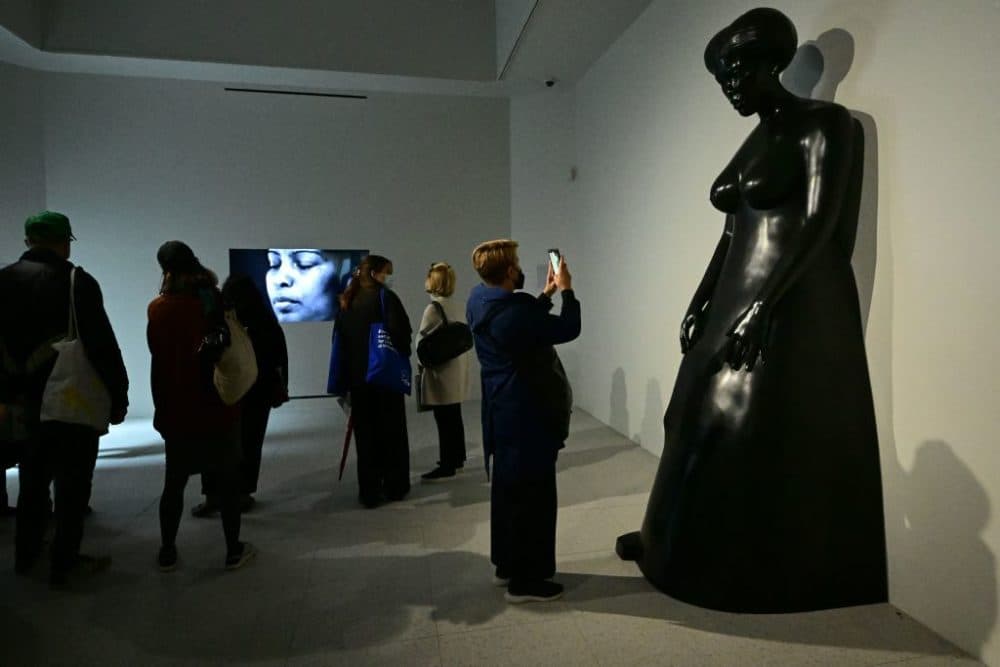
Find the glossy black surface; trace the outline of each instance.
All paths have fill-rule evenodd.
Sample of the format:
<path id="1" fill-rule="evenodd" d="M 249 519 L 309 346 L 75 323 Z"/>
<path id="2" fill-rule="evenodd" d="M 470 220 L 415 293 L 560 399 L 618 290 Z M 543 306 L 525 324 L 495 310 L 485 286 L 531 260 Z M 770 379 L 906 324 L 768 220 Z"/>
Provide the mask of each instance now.
<path id="1" fill-rule="evenodd" d="M 701 606 L 739 612 L 798 611 L 884 601 L 887 595 L 881 482 L 873 405 L 856 286 L 850 263 L 856 230 L 863 155 L 863 133 L 846 109 L 836 104 L 795 97 L 781 86 L 778 76 L 795 51 L 795 27 L 775 10 L 753 10 L 714 37 L 706 52 L 706 62 L 732 105 L 742 116 L 758 115 L 759 122 L 711 186 L 711 203 L 725 214 L 724 232 L 681 325 L 682 362 L 664 419 L 665 444 L 641 532 L 620 537 L 618 554 L 638 561 L 646 577 L 667 594 Z"/>

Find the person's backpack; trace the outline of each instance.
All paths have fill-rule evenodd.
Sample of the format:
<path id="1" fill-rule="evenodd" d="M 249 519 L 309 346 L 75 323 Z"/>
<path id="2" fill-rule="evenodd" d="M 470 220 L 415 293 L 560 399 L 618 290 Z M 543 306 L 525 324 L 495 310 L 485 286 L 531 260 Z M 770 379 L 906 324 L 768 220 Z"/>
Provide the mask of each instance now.
<path id="1" fill-rule="evenodd" d="M 417 357 L 423 367 L 432 368 L 439 366 L 469 351 L 473 346 L 473 339 L 471 331 L 466 323 L 454 321 L 449 321 L 440 303 L 432 301 L 442 319 L 441 323 L 423 336 L 417 346 Z"/>

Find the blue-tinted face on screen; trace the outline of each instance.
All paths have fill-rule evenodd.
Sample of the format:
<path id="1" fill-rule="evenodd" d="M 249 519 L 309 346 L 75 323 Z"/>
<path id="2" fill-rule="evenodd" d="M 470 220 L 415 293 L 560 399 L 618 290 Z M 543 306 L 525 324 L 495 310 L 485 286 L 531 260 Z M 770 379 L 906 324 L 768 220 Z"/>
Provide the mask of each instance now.
<path id="1" fill-rule="evenodd" d="M 268 299 L 279 321 L 283 323 L 332 320 L 336 313 L 336 294 L 339 290 L 341 259 L 321 249 L 272 249 L 267 250 L 268 268 L 265 277 Z"/>

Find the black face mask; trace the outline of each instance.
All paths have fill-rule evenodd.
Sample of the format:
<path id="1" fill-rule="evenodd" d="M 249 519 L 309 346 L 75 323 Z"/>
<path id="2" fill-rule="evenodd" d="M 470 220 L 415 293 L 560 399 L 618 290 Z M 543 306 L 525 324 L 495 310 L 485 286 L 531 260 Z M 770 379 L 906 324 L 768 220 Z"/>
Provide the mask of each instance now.
<path id="1" fill-rule="evenodd" d="M 524 288 L 525 282 L 525 275 L 523 271 L 519 269 L 518 275 L 514 283 L 514 287 L 516 290 L 520 290 Z"/>

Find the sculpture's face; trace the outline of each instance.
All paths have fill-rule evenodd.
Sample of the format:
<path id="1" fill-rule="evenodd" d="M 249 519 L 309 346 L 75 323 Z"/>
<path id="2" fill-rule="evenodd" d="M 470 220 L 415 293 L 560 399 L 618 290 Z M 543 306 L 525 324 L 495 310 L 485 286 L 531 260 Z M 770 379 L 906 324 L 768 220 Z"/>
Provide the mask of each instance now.
<path id="1" fill-rule="evenodd" d="M 746 117 L 754 114 L 759 110 L 762 91 L 767 74 L 767 64 L 746 49 L 731 49 L 720 57 L 715 73 L 715 77 L 723 92 L 740 115 Z"/>

